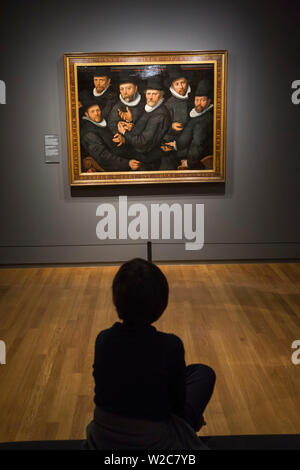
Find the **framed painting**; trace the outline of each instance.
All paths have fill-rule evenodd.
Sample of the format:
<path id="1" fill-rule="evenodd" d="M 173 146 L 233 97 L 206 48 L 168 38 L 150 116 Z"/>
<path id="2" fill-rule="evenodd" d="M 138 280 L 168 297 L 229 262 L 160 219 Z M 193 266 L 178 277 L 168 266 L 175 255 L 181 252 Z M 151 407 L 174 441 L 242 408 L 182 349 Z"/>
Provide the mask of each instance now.
<path id="1" fill-rule="evenodd" d="M 227 51 L 179 52 L 78 53 L 64 54 L 66 116 L 68 145 L 69 181 L 71 186 L 128 184 L 225 182 Z"/>

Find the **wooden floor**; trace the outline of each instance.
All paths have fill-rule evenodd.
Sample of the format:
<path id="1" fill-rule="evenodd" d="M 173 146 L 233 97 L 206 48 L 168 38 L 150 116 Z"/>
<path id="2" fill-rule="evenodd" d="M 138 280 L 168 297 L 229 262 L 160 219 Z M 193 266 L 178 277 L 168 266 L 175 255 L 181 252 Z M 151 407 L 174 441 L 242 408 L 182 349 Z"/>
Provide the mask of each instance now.
<path id="1" fill-rule="evenodd" d="M 300 365 L 294 365 L 291 360 L 292 352 L 291 345 L 294 340 L 300 340 L 300 264 L 290 263 L 271 264 L 183 265 L 161 266 L 170 283 L 170 302 L 167 310 L 155 326 L 163 331 L 175 333 L 182 338 L 185 346 L 187 363 L 198 362 L 207 363 L 215 369 L 217 377 L 215 392 L 205 414 L 207 425 L 200 434 L 211 435 L 300 433 Z M 111 300 L 111 283 L 117 267 L 68 267 L 0 269 L 0 339 L 6 342 L 6 365 L 0 365 L 0 442 L 27 440 L 78 439 L 85 437 L 85 428 L 93 414 L 93 387 L 92 370 L 94 343 L 99 331 L 111 325 L 117 319 Z"/>

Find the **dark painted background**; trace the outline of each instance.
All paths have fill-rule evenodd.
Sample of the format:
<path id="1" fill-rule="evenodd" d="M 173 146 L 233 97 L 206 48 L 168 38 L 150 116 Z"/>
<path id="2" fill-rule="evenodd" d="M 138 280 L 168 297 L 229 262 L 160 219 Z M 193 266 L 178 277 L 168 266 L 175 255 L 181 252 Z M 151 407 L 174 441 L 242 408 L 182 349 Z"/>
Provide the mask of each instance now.
<path id="1" fill-rule="evenodd" d="M 116 1 L 46 2 L 6 2 L 0 13 L 0 79 L 5 81 L 7 89 L 6 104 L 0 105 L 1 209 L 0 264 L 121 261 L 133 256 L 147 256 L 144 242 L 100 242 L 96 237 L 96 207 L 103 202 L 118 204 L 118 195 L 128 195 L 128 203 L 139 202 L 149 205 L 154 202 L 205 203 L 205 247 L 202 251 L 185 252 L 184 243 L 157 241 L 153 247 L 153 260 L 218 260 L 300 258 L 299 202 L 300 197 L 300 106 L 293 105 L 291 99 L 293 81 L 300 78 L 300 7 L 298 1 L 205 1 L 163 2 L 155 0 L 148 2 Z M 169 50 L 228 50 L 227 163 L 226 185 L 160 185 L 84 188 L 69 188 L 68 181 L 64 91 L 63 54 L 69 52 L 91 52 Z M 46 164 L 44 156 L 44 134 L 58 134 L 60 138 L 61 164 Z"/>

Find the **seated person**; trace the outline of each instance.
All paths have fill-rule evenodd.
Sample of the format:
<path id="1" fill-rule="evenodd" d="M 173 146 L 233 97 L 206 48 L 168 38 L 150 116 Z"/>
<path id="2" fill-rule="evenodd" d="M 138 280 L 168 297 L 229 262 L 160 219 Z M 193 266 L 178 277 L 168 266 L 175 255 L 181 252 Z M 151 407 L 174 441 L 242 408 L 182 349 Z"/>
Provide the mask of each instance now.
<path id="1" fill-rule="evenodd" d="M 169 80 L 167 81 L 171 95 L 166 101 L 166 106 L 169 111 L 172 120 L 172 124 L 164 137 L 164 142 L 169 142 L 175 140 L 180 136 L 186 125 L 189 119 L 189 114 L 193 106 L 193 100 L 191 96 L 191 88 L 188 79 L 187 73 L 183 70 L 181 66 L 177 65 L 171 66 L 171 64 L 168 68 Z M 177 169 L 177 168 L 181 161 L 186 155 L 185 149 L 182 151 L 178 151 L 169 156 L 169 154 L 163 157 L 163 164 L 166 169 Z"/>
<path id="2" fill-rule="evenodd" d="M 205 166 L 201 160 L 205 157 L 213 154 L 213 105 L 212 100 L 213 92 L 211 84 L 208 80 L 201 80 L 198 84 L 195 94 L 194 103 L 194 107 L 190 113 L 190 119 L 181 134 L 172 142 L 167 143 L 161 148 L 166 152 L 173 148 L 181 152 L 181 157 L 185 155 L 181 160 L 181 165 L 177 169 L 205 169 Z"/>
<path id="3" fill-rule="evenodd" d="M 199 364 L 185 366 L 184 347 L 180 338 L 173 334 L 158 331 L 152 324 L 159 319 L 167 306 L 169 289 L 167 279 L 157 266 L 147 261 L 137 258 L 122 264 L 113 281 L 113 300 L 120 320 L 107 329 L 99 333 L 96 340 L 93 373 L 95 384 L 95 406 L 94 419 L 87 427 L 87 440 L 86 447 L 91 450 L 102 449 L 201 449 L 206 448 L 196 434 L 204 423 L 203 412 L 211 397 L 215 381 L 215 373 L 210 367 Z"/>
<path id="4" fill-rule="evenodd" d="M 118 127 L 119 132 L 115 136 L 116 140 L 118 136 L 120 143 L 125 143 L 133 148 L 135 152 L 135 159 L 140 162 L 139 171 L 154 171 L 160 169 L 162 158 L 164 154 L 160 147 L 162 141 L 171 124 L 171 118 L 168 110 L 164 104 L 164 93 L 162 79 L 158 76 L 148 79 L 145 91 L 146 104 L 142 113 L 135 123 L 125 123 L 119 122 Z"/>
<path id="5" fill-rule="evenodd" d="M 113 135 L 109 129 L 108 129 L 106 120 L 103 118 L 100 106 L 96 102 L 91 102 L 81 108 L 83 115 L 81 119 L 80 142 L 85 154 L 95 160 L 101 170 L 106 171 L 128 171 L 138 169 L 139 163 L 128 155 L 128 151 L 125 146 L 119 147 L 117 143 L 113 141 Z"/>

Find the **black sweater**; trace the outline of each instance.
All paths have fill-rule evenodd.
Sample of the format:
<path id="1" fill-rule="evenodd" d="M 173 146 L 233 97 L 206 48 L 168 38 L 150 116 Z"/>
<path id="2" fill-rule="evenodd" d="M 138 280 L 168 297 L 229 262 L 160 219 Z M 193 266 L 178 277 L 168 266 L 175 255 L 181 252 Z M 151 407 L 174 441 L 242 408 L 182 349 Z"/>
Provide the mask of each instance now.
<path id="1" fill-rule="evenodd" d="M 200 160 L 204 157 L 213 153 L 213 109 L 211 108 L 205 113 L 197 117 L 191 118 L 184 129 L 181 134 L 176 140 L 178 150 L 186 149 L 186 157 L 189 169 L 193 169 L 204 168 Z"/>
<path id="2" fill-rule="evenodd" d="M 144 111 L 142 115 L 139 118 L 131 131 L 125 131 L 124 135 L 127 143 L 128 143 L 136 150 L 135 158 L 145 164 L 142 170 L 158 170 L 164 153 L 160 148 L 164 136 L 168 130 L 171 124 L 171 118 L 168 110 L 163 103 L 159 107 L 150 112 Z"/>
<path id="3" fill-rule="evenodd" d="M 112 141 L 113 136 L 110 130 L 106 127 L 102 128 L 97 126 L 90 121 L 82 119 L 80 136 L 82 147 L 87 154 L 87 155 L 93 157 L 105 171 L 130 171 L 129 162 L 130 157 L 127 154 L 127 150 L 124 145 L 120 147 Z"/>
<path id="4" fill-rule="evenodd" d="M 185 369 L 184 348 L 181 340 L 176 335 L 159 332 L 152 326 L 141 328 L 130 328 L 121 323 L 117 322 L 110 328 L 99 333 L 96 340 L 95 349 L 94 371 L 95 387 L 95 403 L 106 411 L 130 417 L 154 420 L 159 420 L 167 418 L 171 412 L 182 415 L 185 401 Z"/>

